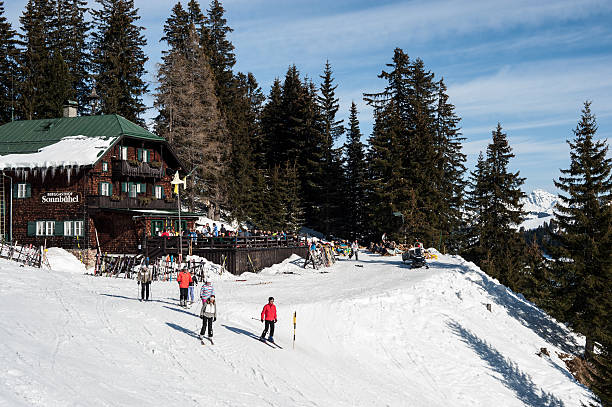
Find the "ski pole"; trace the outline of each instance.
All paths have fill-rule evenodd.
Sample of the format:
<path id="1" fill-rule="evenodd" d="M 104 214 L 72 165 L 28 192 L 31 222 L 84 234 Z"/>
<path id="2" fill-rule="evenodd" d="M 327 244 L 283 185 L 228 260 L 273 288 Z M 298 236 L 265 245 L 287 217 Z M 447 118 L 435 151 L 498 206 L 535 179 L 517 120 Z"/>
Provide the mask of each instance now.
<path id="1" fill-rule="evenodd" d="M 294 311 L 293 322 L 294 327 L 293 344 L 293 349 L 295 349 L 295 345 L 296 331 L 296 311 Z"/>

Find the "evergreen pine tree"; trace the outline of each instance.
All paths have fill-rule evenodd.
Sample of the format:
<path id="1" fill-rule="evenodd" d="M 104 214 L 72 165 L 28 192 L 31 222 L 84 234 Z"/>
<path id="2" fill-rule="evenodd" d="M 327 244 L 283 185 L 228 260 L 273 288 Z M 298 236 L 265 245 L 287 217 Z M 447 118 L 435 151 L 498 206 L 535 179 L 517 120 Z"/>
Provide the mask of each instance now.
<path id="1" fill-rule="evenodd" d="M 16 41 L 16 32 L 12 29 L 11 25 L 5 17 L 4 2 L 0 0 L 0 125 L 5 123 L 11 121 L 14 116 L 14 105 L 15 87 L 18 82 L 16 60 L 17 56 Z"/>
<path id="2" fill-rule="evenodd" d="M 66 88 L 70 89 L 70 99 L 75 99 L 78 104 L 78 109 L 80 113 L 89 111 L 89 94 L 91 86 L 90 73 L 90 57 L 88 35 L 92 25 L 84 19 L 88 9 L 86 0 L 56 0 L 54 7 L 54 13 L 51 19 L 52 29 L 51 34 L 51 47 L 54 53 L 61 55 L 64 62 L 70 78 Z M 60 64 L 56 62 L 57 68 L 62 69 Z M 64 99 L 58 103 L 65 103 Z"/>
<path id="3" fill-rule="evenodd" d="M 164 35 L 160 41 L 164 41 L 168 44 L 169 48 L 186 54 L 188 52 L 189 40 L 190 24 L 192 24 L 196 27 L 195 23 L 191 21 L 189 13 L 185 10 L 179 1 L 172 9 L 172 12 L 164 24 Z"/>
<path id="4" fill-rule="evenodd" d="M 492 132 L 492 141 L 488 146 L 487 151 L 486 166 L 480 159 L 477 177 L 475 183 L 477 189 L 472 191 L 468 206 L 471 210 L 472 218 L 470 222 L 478 232 L 473 234 L 479 240 L 471 242 L 472 249 L 475 245 L 477 250 L 467 250 L 465 254 L 470 260 L 474 261 L 487 273 L 512 289 L 519 291 L 520 275 L 525 266 L 525 252 L 526 248 L 524 240 L 516 229 L 523 219 L 524 214 L 520 200 L 524 195 L 520 188 L 525 179 L 519 176 L 519 172 L 513 173 L 508 170 L 509 160 L 515 156 L 499 123 L 496 130 Z"/>
<path id="5" fill-rule="evenodd" d="M 391 239 L 400 240 L 405 234 L 411 238 L 423 237 L 421 228 L 413 228 L 414 223 L 405 223 L 403 233 L 399 233 L 402 226 L 393 214 L 400 212 L 404 218 L 410 222 L 426 217 L 425 207 L 414 201 L 421 199 L 415 192 L 415 185 L 412 180 L 416 175 L 409 172 L 414 153 L 410 147 L 417 143 L 411 139 L 416 135 L 411 102 L 413 89 L 411 83 L 412 65 L 408 56 L 398 47 L 394 52 L 392 63 L 388 64 L 389 71 L 383 71 L 378 77 L 388 82 L 385 90 L 375 94 L 364 94 L 365 101 L 374 108 L 374 123 L 372 135 L 369 140 L 370 148 L 368 154 L 369 177 L 366 187 L 368 194 L 368 212 L 370 216 L 370 229 L 373 235 L 371 239 L 378 240 L 383 233 L 387 233 Z"/>
<path id="6" fill-rule="evenodd" d="M 282 127 L 281 120 L 283 109 L 282 97 L 283 87 L 281 81 L 277 78 L 273 83 L 267 98 L 267 102 L 262 110 L 261 117 L 261 133 L 257 140 L 254 141 L 254 151 L 257 168 L 264 169 L 271 167 L 275 163 L 281 162 L 281 156 L 283 156 L 282 148 L 277 145 L 282 139 L 281 132 Z"/>
<path id="7" fill-rule="evenodd" d="M 347 129 L 347 141 L 344 147 L 345 155 L 345 174 L 344 178 L 346 195 L 343 200 L 345 212 L 345 221 L 342 230 L 351 240 L 364 238 L 366 229 L 366 195 L 365 186 L 367 173 L 367 169 L 365 159 L 365 147 L 361 140 L 362 137 L 359 126 L 357 107 L 353 101 L 350 110 L 349 121 Z"/>
<path id="8" fill-rule="evenodd" d="M 145 70 L 144 64 L 148 59 L 144 53 L 143 48 L 146 44 L 146 40 L 142 33 L 143 27 L 136 25 L 140 18 L 132 0 L 97 0 L 101 8 L 92 11 L 95 29 L 93 33 L 93 71 L 96 88 L 101 100 L 101 112 L 105 114 L 119 114 L 127 119 L 140 124 L 145 124 L 141 116 L 146 109 L 142 99 L 148 87 L 144 80 Z"/>
<path id="9" fill-rule="evenodd" d="M 439 212 L 441 232 L 447 234 L 445 247 L 456 253 L 462 244 L 459 232 L 464 226 L 463 214 L 464 198 L 466 183 L 464 179 L 466 156 L 462 151 L 462 146 L 461 142 L 466 139 L 462 136 L 458 126 L 460 119 L 454 112 L 454 106 L 448 102 L 449 97 L 446 92 L 447 88 L 442 78 L 438 84 L 438 88 L 434 144 L 436 152 L 437 173 L 441 175 L 436 187 L 441 199 Z"/>
<path id="10" fill-rule="evenodd" d="M 487 256 L 487 250 L 484 244 L 483 233 L 483 228 L 491 192 L 486 181 L 489 172 L 488 163 L 480 151 L 475 168 L 470 174 L 469 185 L 470 189 L 467 193 L 467 198 L 465 206 L 469 219 L 468 224 L 464 230 L 462 235 L 463 241 L 463 256 L 468 259 L 477 263 Z"/>
<path id="11" fill-rule="evenodd" d="M 18 60 L 19 70 L 18 109 L 20 118 L 30 120 L 35 119 L 61 117 L 61 109 L 65 96 L 63 92 L 67 78 L 63 70 L 64 64 L 62 58 L 54 54 L 52 39 L 52 29 L 53 3 L 47 0 L 29 0 L 25 10 L 20 18 L 22 34 L 18 43 L 21 48 Z M 54 107 L 58 103 L 60 107 L 57 111 Z M 51 98 L 60 98 L 60 100 L 51 100 Z"/>
<path id="12" fill-rule="evenodd" d="M 341 203 L 343 195 L 342 187 L 346 184 L 343 182 L 342 155 L 342 149 L 335 148 L 334 144 L 344 132 L 343 120 L 336 120 L 336 116 L 339 109 L 339 99 L 334 95 L 337 87 L 334 83 L 333 73 L 329 61 L 326 61 L 324 72 L 320 77 L 323 81 L 320 87 L 320 94 L 317 98 L 321 115 L 322 133 L 322 145 L 321 177 L 318 181 L 321 192 L 319 199 L 321 207 L 318 217 L 319 229 L 327 235 L 332 231 L 338 232 L 340 227 L 340 219 L 345 215 Z"/>
<path id="13" fill-rule="evenodd" d="M 553 252 L 556 258 L 554 269 L 556 282 L 560 283 L 558 306 L 564 319 L 577 331 L 586 336 L 585 358 L 595 364 L 594 372 L 596 380 L 592 387 L 605 404 L 612 402 L 610 346 L 612 337 L 610 308 L 612 309 L 612 205 L 612 160 L 607 156 L 608 150 L 607 141 L 595 139 L 597 128 L 596 120 L 590 109 L 590 102 L 585 102 L 581 117 L 574 132 L 574 140 L 568 140 L 571 161 L 569 168 L 564 170 L 555 185 L 561 191 L 555 213 L 559 227 L 555 237 L 561 245 Z M 600 351 L 595 353 L 596 342 Z"/>
<path id="14" fill-rule="evenodd" d="M 231 109 L 231 105 L 234 100 L 233 90 L 234 86 L 234 77 L 232 69 L 236 62 L 233 44 L 229 41 L 228 36 L 233 30 L 227 25 L 227 21 L 224 17 L 225 10 L 219 0 L 212 0 L 209 7 L 204 23 L 205 29 L 203 33 L 202 43 L 207 51 L 210 58 L 210 65 L 216 81 L 216 91 L 224 113 L 226 113 Z"/>

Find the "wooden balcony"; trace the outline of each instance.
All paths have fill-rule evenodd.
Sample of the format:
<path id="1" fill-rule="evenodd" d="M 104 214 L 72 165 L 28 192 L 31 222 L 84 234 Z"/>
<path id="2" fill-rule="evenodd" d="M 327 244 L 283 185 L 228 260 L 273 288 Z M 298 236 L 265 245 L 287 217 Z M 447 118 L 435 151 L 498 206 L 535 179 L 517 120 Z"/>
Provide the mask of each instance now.
<path id="1" fill-rule="evenodd" d="M 133 165 L 130 161 L 124 160 L 113 160 L 112 167 L 113 176 L 118 177 L 130 176 L 131 177 L 141 177 L 162 178 L 164 174 L 163 166 L 158 168 L 153 167 L 150 163 L 140 162 L 136 165 Z"/>
<path id="2" fill-rule="evenodd" d="M 118 200 L 114 200 L 107 196 L 87 196 L 87 203 L 90 208 L 111 209 L 145 209 L 168 210 L 176 210 L 177 206 L 176 202 L 167 202 L 162 199 L 156 199 L 148 198 L 150 202 L 137 198 L 122 198 Z"/>

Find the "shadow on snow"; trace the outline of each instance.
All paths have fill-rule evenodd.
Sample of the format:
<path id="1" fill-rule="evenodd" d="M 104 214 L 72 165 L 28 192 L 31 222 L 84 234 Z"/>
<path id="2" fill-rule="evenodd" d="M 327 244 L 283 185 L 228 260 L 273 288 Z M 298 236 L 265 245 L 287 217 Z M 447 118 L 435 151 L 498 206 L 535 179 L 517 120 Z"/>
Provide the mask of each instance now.
<path id="1" fill-rule="evenodd" d="M 531 406 L 554 407 L 563 407 L 564 403 L 552 394 L 545 392 L 538 388 L 529 375 L 522 372 L 515 363 L 505 357 L 494 348 L 455 321 L 448 323 L 448 326 L 479 356 L 488 364 L 493 371 L 498 373 L 502 376 L 501 381 L 506 387 L 513 391 L 520 400 L 527 405 Z"/>

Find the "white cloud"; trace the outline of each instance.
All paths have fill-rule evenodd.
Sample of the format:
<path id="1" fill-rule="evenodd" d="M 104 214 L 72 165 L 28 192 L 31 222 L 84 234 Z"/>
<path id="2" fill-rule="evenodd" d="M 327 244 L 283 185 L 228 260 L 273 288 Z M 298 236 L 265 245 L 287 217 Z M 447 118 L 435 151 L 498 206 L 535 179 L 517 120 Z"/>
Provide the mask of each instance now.
<path id="1" fill-rule="evenodd" d="M 465 83 L 450 85 L 448 92 L 462 117 L 496 116 L 500 120 L 518 115 L 544 118 L 550 120 L 546 115 L 577 117 L 584 100 L 592 100 L 594 108 L 600 115 L 605 116 L 612 114 L 612 101 L 609 96 L 612 92 L 612 77 L 611 73 L 612 57 L 582 58 L 549 60 L 503 67 L 495 74 L 476 78 Z"/>

